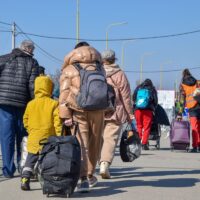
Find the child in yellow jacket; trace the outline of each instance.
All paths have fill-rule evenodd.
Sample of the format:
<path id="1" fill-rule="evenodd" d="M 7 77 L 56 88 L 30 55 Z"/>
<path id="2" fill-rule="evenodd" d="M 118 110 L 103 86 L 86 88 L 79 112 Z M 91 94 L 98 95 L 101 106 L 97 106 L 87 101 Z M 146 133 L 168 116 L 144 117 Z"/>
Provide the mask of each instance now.
<path id="1" fill-rule="evenodd" d="M 26 108 L 23 118 L 24 126 L 28 133 L 28 140 L 27 145 L 28 155 L 26 160 L 25 165 L 22 171 L 21 188 L 23 190 L 30 190 L 30 178 L 32 174 L 35 165 L 39 157 L 39 152 L 42 147 L 39 143 L 41 139 L 46 139 L 50 136 L 55 135 L 61 135 L 61 121 L 59 117 L 58 110 L 58 101 L 51 99 L 53 88 L 53 83 L 49 76 L 40 76 L 35 79 L 35 86 L 34 90 L 35 98 L 29 102 Z"/>

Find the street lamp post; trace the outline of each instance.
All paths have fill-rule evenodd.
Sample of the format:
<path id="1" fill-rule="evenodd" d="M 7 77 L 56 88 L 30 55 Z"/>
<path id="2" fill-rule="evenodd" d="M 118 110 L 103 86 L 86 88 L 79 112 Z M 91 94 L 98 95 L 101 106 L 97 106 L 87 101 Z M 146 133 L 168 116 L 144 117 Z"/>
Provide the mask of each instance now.
<path id="1" fill-rule="evenodd" d="M 113 26 L 117 26 L 127 24 L 127 22 L 116 22 L 118 23 L 113 23 L 108 25 L 106 29 L 106 51 L 108 48 L 108 30 Z"/>
<path id="2" fill-rule="evenodd" d="M 153 54 L 154 53 L 146 53 L 144 54 L 143 54 L 141 58 L 140 71 L 140 85 L 142 83 L 142 79 L 143 79 L 142 75 L 143 71 L 143 65 L 145 56 L 149 56 Z"/>
<path id="3" fill-rule="evenodd" d="M 136 41 L 134 40 L 127 40 L 129 41 L 125 41 L 122 43 L 121 56 L 121 67 L 124 68 L 124 58 L 125 52 L 124 54 L 125 50 L 125 45 L 128 43 Z"/>

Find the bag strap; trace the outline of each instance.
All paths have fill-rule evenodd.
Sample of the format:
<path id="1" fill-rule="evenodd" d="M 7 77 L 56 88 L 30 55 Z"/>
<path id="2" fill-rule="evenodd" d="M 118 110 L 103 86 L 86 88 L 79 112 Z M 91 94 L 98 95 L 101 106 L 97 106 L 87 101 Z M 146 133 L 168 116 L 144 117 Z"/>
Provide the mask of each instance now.
<path id="1" fill-rule="evenodd" d="M 39 154 L 39 157 L 38 162 L 41 163 L 43 159 L 46 154 L 52 151 L 56 148 L 58 148 L 57 151 L 59 151 L 58 145 L 62 143 L 63 142 L 56 142 L 54 143 L 50 146 L 49 147 L 45 152 Z M 72 135 L 71 132 L 71 131 L 70 127 L 67 127 L 67 126 L 63 124 L 62 127 L 61 136 L 63 136 L 65 130 L 66 130 L 68 134 L 66 135 Z M 80 135 L 80 131 L 79 127 L 78 122 L 73 122 L 73 123 L 75 126 L 74 133 L 74 135 L 75 137 L 78 131 Z M 47 143 L 47 139 L 43 139 L 38 143 L 41 145 L 46 145 L 50 143 L 48 141 Z"/>
<path id="2" fill-rule="evenodd" d="M 78 133 L 80 133 L 79 124 L 79 123 L 74 121 L 73 124 L 75 126 L 74 130 L 74 134 L 71 133 L 71 127 L 67 126 L 63 123 L 62 125 L 61 136 L 64 136 L 64 132 L 65 134 L 66 135 L 70 135 L 68 136 L 73 135 L 75 135 L 76 136 L 78 131 Z"/>
<path id="3" fill-rule="evenodd" d="M 61 132 L 61 136 L 64 136 L 64 132 L 65 133 L 67 133 L 65 135 L 70 135 L 68 136 L 72 135 L 70 127 L 66 126 L 63 122 Z M 78 131 L 79 134 L 80 132 L 80 131 L 79 127 L 78 122 L 73 122 L 73 125 L 75 125 L 74 134 L 72 134 L 76 136 Z M 49 139 L 45 138 L 39 141 L 39 145 L 46 145 L 50 143 L 47 141 Z"/>

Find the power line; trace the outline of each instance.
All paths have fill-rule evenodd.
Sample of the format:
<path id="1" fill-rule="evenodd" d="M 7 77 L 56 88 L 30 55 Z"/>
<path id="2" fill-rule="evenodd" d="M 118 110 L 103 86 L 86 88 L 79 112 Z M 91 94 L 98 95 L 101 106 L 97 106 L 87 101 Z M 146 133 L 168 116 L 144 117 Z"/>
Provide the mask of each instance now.
<path id="1" fill-rule="evenodd" d="M 158 70 L 146 71 L 142 71 L 142 73 L 166 73 L 173 72 L 182 71 L 183 69 L 184 68 L 180 69 L 168 70 Z M 141 73 L 141 71 L 136 71 L 128 70 L 124 70 L 124 72 L 131 73 Z M 188 68 L 189 70 L 200 69 L 200 67 L 194 67 L 192 68 Z"/>
<path id="2" fill-rule="evenodd" d="M 200 32 L 200 30 L 193 30 L 195 31 L 191 31 L 182 33 L 166 35 L 157 36 L 143 37 L 133 38 L 115 39 L 109 39 L 109 41 L 118 41 L 135 40 L 154 39 L 171 37 L 175 37 L 185 35 L 191 34 L 198 33 Z M 24 32 L 18 25 L 16 25 L 19 30 L 19 31 L 16 32 L 16 34 L 23 34 L 27 38 L 30 40 L 32 40 L 28 35 L 45 38 L 52 39 L 59 39 L 72 40 L 76 40 L 76 38 L 60 37 L 48 36 L 36 34 Z M 39 50 L 43 53 L 43 55 L 47 56 L 55 61 L 55 60 L 60 63 L 62 63 L 64 62 L 60 59 L 54 56 L 42 48 L 36 43 L 34 41 L 35 46 L 37 46 Z M 176 69 L 174 70 L 164 70 L 160 71 L 160 70 L 147 71 L 143 71 L 142 73 L 165 73 L 172 72 L 181 71 L 184 69 Z M 79 40 L 96 41 L 107 41 L 104 39 L 81 39 Z M 125 72 L 130 73 L 141 73 L 141 72 L 142 71 L 137 71 L 125 70 Z M 0 23 L 7 25 L 13 25 L 8 23 L 0 21 Z M 195 67 L 191 68 L 188 69 L 192 70 L 195 69 L 199 69 L 200 67 Z M 11 32 L 13 31 L 1 30 L 0 31 L 1 32 Z"/>
<path id="3" fill-rule="evenodd" d="M 12 25 L 12 24 L 5 22 L 0 21 L 0 23 L 6 25 L 10 25 L 8 26 Z"/>
<path id="4" fill-rule="evenodd" d="M 108 39 L 108 41 L 121 41 L 138 40 L 142 40 L 155 39 L 168 38 L 173 37 L 177 37 L 185 35 L 193 34 L 198 33 L 200 32 L 200 29 L 192 31 L 190 31 L 181 33 L 173 34 L 164 35 L 156 36 L 139 37 L 127 38 L 120 38 L 112 39 Z M 17 32 L 20 34 L 24 34 L 33 36 L 38 37 L 49 39 L 53 39 L 66 40 L 76 40 L 76 38 L 70 37 L 60 37 L 54 36 L 42 35 L 33 33 L 23 32 Z M 90 41 L 103 42 L 107 40 L 105 39 L 94 39 L 84 38 L 80 38 L 80 40 L 85 41 Z"/>
<path id="5" fill-rule="evenodd" d="M 200 29 L 195 30 L 186 32 L 185 32 L 173 34 L 161 35 L 155 36 L 137 37 L 128 38 L 124 38 L 108 39 L 108 41 L 121 41 L 138 40 L 142 40 L 155 39 L 168 38 L 173 37 L 177 37 L 185 35 L 193 34 L 198 33 L 200 32 Z M 78 38 L 68 37 L 63 37 L 51 36 L 38 34 L 25 32 L 21 30 L 20 31 L 16 33 L 21 34 L 30 35 L 32 36 L 44 38 L 51 39 L 70 40 L 75 40 Z M 92 41 L 103 42 L 107 40 L 105 39 L 96 39 L 84 38 L 80 38 L 80 40 Z M 13 25 L 12 24 L 5 22 L 0 21 L 1 24 L 9 25 Z"/>
<path id="6" fill-rule="evenodd" d="M 40 51 L 44 53 L 42 54 L 45 55 L 52 59 L 58 63 L 60 63 L 58 64 L 62 63 L 64 62 L 60 59 L 52 55 L 48 52 L 42 48 L 36 43 L 34 41 L 35 46 L 37 46 Z M 17 28 L 21 31 L 16 32 L 16 34 L 23 33 L 23 35 L 25 35 L 29 40 L 33 40 L 25 33 L 24 33 L 22 29 L 17 25 L 16 24 Z M 0 25 L 1 24 L 12 26 L 12 24 L 5 22 L 0 21 Z M 0 32 L 13 32 L 10 30 L 11 31 L 4 30 L 0 30 Z"/>
<path id="7" fill-rule="evenodd" d="M 0 30 L 0 32 L 13 32 L 10 30 Z"/>
<path id="8" fill-rule="evenodd" d="M 60 64 L 61 63 L 62 63 L 64 62 L 60 59 L 54 56 L 42 48 L 36 43 L 34 41 L 35 46 L 39 47 L 37 48 L 39 49 L 44 53 L 46 53 L 42 55 L 46 55 L 50 57 L 49 58 L 53 59 L 54 61 L 58 61 L 56 62 Z M 32 39 L 24 32 L 23 31 L 16 23 L 17 28 L 19 29 L 22 34 L 23 32 L 23 36 L 24 34 L 28 39 L 32 41 Z"/>

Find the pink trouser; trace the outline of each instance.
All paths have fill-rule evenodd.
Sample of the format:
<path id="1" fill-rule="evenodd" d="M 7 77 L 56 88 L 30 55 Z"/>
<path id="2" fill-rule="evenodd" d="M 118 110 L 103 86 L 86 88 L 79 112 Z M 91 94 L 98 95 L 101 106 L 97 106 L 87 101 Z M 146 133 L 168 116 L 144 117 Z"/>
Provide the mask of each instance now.
<path id="1" fill-rule="evenodd" d="M 142 142 L 142 144 L 147 144 L 148 142 L 149 135 L 151 130 L 152 121 L 153 117 L 153 112 L 150 110 L 136 110 L 134 114 L 135 116 L 137 127 L 138 132 Z"/>
<path id="2" fill-rule="evenodd" d="M 121 130 L 122 125 L 117 124 L 113 121 L 105 121 L 105 125 L 104 129 L 102 145 L 101 153 L 100 162 L 105 161 L 110 163 L 111 164 L 114 157 L 116 145 L 117 145 L 118 140 Z"/>
<path id="3" fill-rule="evenodd" d="M 81 168 L 80 177 L 91 175 L 95 172 L 96 165 L 98 160 L 99 160 L 100 155 L 101 141 L 104 125 L 104 111 L 90 111 L 80 112 L 74 111 L 73 116 L 73 120 L 78 122 L 79 124 L 80 134 L 78 134 L 78 139 L 80 143 L 81 146 L 82 156 Z"/>

